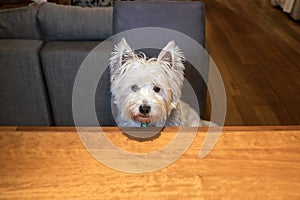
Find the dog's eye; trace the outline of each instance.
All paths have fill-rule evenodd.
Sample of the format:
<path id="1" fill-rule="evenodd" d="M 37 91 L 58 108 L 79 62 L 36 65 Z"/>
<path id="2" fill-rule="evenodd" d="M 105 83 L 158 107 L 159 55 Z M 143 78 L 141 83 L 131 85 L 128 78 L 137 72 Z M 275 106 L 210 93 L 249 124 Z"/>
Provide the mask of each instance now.
<path id="1" fill-rule="evenodd" d="M 132 85 L 131 88 L 132 91 L 135 92 L 139 90 L 139 87 L 136 85 Z"/>
<path id="2" fill-rule="evenodd" d="M 160 88 L 156 86 L 155 85 L 153 89 L 156 93 L 160 91 Z"/>

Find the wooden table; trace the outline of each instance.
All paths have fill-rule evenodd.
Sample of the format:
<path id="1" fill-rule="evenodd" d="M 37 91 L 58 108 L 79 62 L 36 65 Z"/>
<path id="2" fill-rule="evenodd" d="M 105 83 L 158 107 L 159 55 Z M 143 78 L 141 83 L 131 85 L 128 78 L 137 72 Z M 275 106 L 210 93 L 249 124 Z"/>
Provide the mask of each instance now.
<path id="1" fill-rule="evenodd" d="M 215 147 L 205 159 L 199 159 L 199 149 L 205 136 L 206 128 L 200 128 L 192 144 L 184 154 L 174 163 L 162 169 L 153 172 L 132 174 L 119 171 L 106 166 L 96 159 L 86 150 L 74 128 L 70 127 L 47 128 L 39 127 L 0 127 L 0 199 L 66 199 L 167 199 L 300 199 L 300 126 L 287 127 L 225 127 Z M 145 153 L 153 151 L 167 144 L 171 141 L 175 134 L 177 128 L 165 128 L 160 137 L 152 141 L 140 142 L 129 140 L 122 134 L 118 128 L 103 128 L 105 135 L 117 146 L 131 152 Z M 87 127 L 86 131 L 96 131 Z"/>

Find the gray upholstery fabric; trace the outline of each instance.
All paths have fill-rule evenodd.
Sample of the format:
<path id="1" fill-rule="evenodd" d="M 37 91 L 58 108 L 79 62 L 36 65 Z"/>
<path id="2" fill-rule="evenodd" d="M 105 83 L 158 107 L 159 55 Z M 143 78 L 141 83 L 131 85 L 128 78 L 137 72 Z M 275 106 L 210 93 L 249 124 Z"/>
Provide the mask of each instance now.
<path id="1" fill-rule="evenodd" d="M 99 7 L 85 8 L 73 6 L 64 6 L 51 3 L 45 3 L 41 5 L 41 6 L 37 16 L 42 31 L 43 39 L 47 41 L 60 40 L 103 40 L 112 35 L 112 7 Z"/>
<path id="2" fill-rule="evenodd" d="M 42 65 L 44 70 L 46 81 L 48 86 L 50 99 L 52 107 L 52 110 L 55 126 L 72 126 L 74 123 L 72 112 L 72 94 L 74 82 L 79 68 L 90 51 L 99 44 L 99 42 L 91 41 L 62 41 L 58 42 L 54 41 L 46 44 L 41 53 Z M 95 108 L 97 112 L 98 119 L 101 126 L 110 126 L 115 125 L 111 111 L 111 105 L 109 83 L 109 72 L 107 69 L 99 81 L 98 88 L 95 97 L 96 103 Z M 76 125 L 91 126 L 96 126 L 100 124 L 92 124 L 89 120 Z"/>
<path id="3" fill-rule="evenodd" d="M 117 34 L 127 30 L 143 27 L 156 27 L 165 28 L 178 31 L 192 38 L 204 47 L 205 45 L 205 11 L 203 2 L 178 1 L 178 2 L 171 1 L 159 2 L 133 1 L 128 2 L 116 1 L 114 4 L 113 27 L 114 34 Z M 199 109 L 193 106 L 195 110 L 200 110 L 201 117 L 204 117 L 206 97 L 206 85 L 204 80 L 207 80 L 208 66 L 208 61 L 206 56 L 204 56 L 199 51 L 199 56 L 203 56 L 203 64 L 201 71 L 206 77 L 202 77 L 194 67 L 187 61 L 185 64 L 185 77 L 186 79 L 192 87 L 197 97 Z M 145 53 L 149 57 L 156 57 L 160 50 L 146 49 L 140 50 Z M 157 38 L 147 38 L 148 42 Z"/>
<path id="4" fill-rule="evenodd" d="M 0 10 L 0 38 L 5 39 L 40 39 L 40 35 L 38 25 L 37 26 L 36 14 L 38 10 L 38 6 L 26 6 L 28 7 L 24 7 L 12 9 L 8 9 Z"/>
<path id="5" fill-rule="evenodd" d="M 48 99 L 38 56 L 38 53 L 42 45 L 42 41 L 30 40 L 0 40 L 0 125 L 17 125 L 35 126 L 33 125 L 45 126 L 52 125 Z"/>
<path id="6" fill-rule="evenodd" d="M 200 44 L 204 45 L 205 35 L 205 27 L 204 2 L 188 2 L 178 1 L 156 2 L 138 1 L 132 2 L 120 1 L 116 1 L 114 4 L 113 29 L 114 33 L 119 33 L 123 31 L 135 28 L 144 27 L 159 27 L 166 28 L 178 31 L 185 34 L 189 36 L 200 43 Z"/>

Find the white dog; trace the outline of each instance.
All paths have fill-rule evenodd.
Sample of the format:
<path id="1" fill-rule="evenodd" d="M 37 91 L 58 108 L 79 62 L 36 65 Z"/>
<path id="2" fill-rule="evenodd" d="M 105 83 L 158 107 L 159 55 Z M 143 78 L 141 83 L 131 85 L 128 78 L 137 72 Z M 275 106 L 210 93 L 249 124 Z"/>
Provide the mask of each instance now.
<path id="1" fill-rule="evenodd" d="M 120 43 L 116 45 L 110 59 L 111 89 L 113 101 L 113 107 L 116 123 L 122 127 L 130 127 L 153 126 L 157 127 L 170 126 L 199 126 L 208 125 L 209 123 L 200 119 L 198 114 L 187 104 L 180 100 L 184 77 L 184 64 L 183 66 L 184 57 L 178 46 L 175 45 L 174 41 L 169 42 L 162 50 L 157 58 L 147 59 L 144 54 L 136 55 L 127 43 L 123 38 Z"/>

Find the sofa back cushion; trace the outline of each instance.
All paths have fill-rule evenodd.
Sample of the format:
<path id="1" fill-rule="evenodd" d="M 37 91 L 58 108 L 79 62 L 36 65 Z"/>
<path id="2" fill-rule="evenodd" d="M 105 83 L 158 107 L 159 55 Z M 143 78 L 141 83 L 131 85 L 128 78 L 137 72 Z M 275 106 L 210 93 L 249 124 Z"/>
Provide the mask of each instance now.
<path id="1" fill-rule="evenodd" d="M 37 17 L 40 25 L 43 38 L 45 41 L 62 40 L 103 40 L 107 38 L 112 35 L 112 15 L 113 11 L 112 7 L 96 7 L 86 8 L 71 6 L 52 4 L 54 3 L 45 3 L 41 5 L 41 6 Z"/>
<path id="2" fill-rule="evenodd" d="M 38 11 L 38 6 L 29 6 L 25 7 L 11 9 L 8 9 L 0 10 L 0 38 L 3 39 L 37 39 L 37 40 L 41 38 L 40 35 L 39 29 L 36 18 L 36 15 Z"/>
<path id="3" fill-rule="evenodd" d="M 144 27 L 158 27 L 165 28 L 173 30 L 178 31 L 185 34 L 201 44 L 203 47 L 205 44 L 205 16 L 204 3 L 199 1 L 192 2 L 186 1 L 158 1 L 154 2 L 152 1 L 135 1 L 131 2 L 125 1 L 116 1 L 114 4 L 114 9 L 113 26 L 114 34 L 116 34 L 132 29 Z"/>

